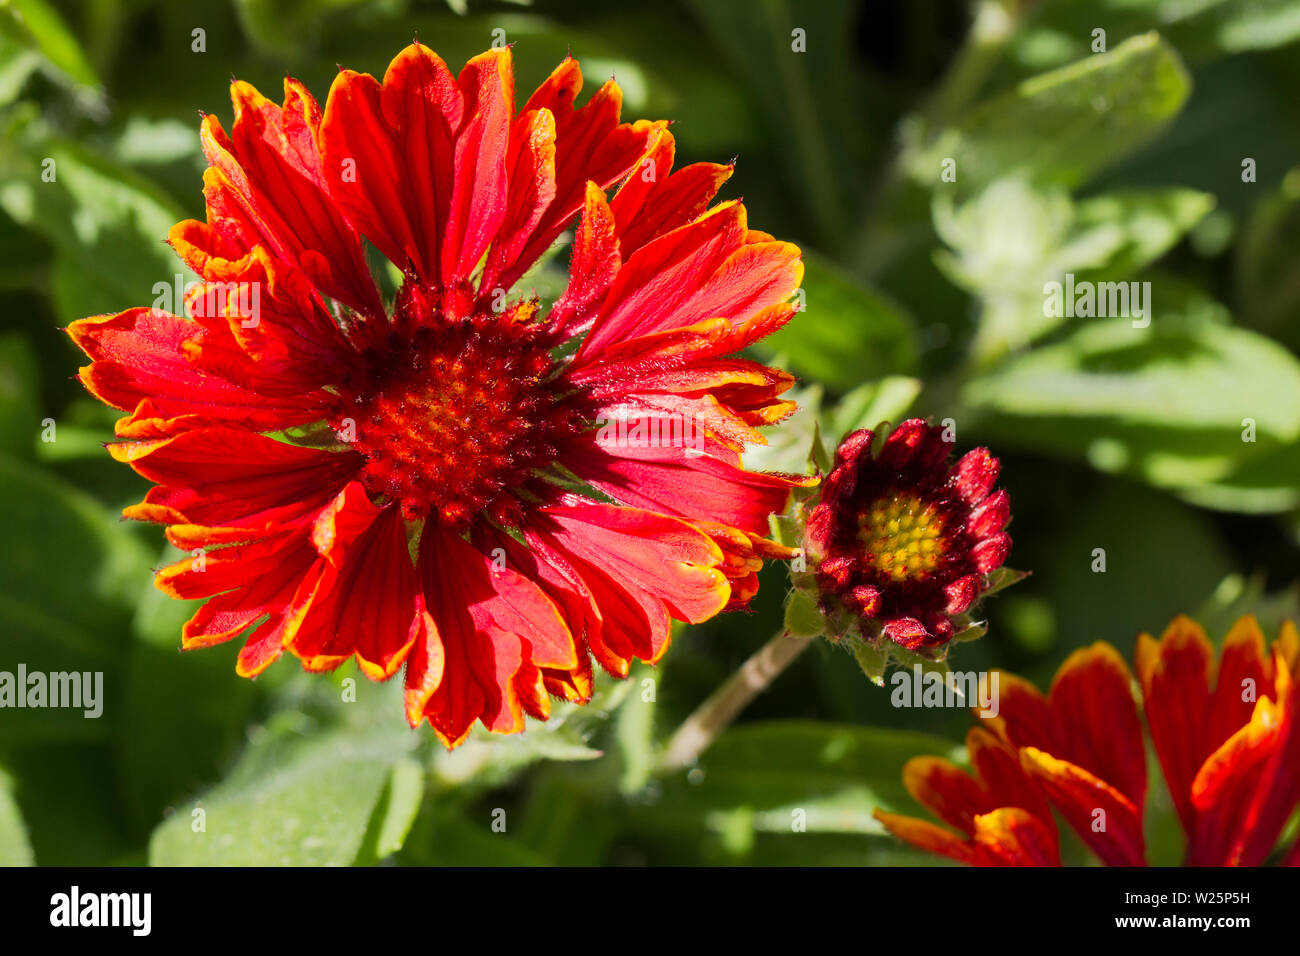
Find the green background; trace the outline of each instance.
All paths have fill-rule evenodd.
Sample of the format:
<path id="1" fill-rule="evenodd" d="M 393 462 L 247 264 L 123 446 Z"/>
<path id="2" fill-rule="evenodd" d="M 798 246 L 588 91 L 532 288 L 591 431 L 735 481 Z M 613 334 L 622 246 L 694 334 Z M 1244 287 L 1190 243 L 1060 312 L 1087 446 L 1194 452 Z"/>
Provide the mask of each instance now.
<path id="1" fill-rule="evenodd" d="M 226 88 L 232 73 L 276 97 L 285 72 L 304 80 L 322 101 L 337 63 L 376 74 L 415 35 L 455 67 L 504 32 L 512 44 L 520 99 L 571 49 L 594 87 L 613 73 L 625 90 L 625 117 L 674 118 L 679 161 L 740 159 L 724 197 L 744 196 L 752 226 L 799 243 L 807 254 L 806 311 L 758 353 L 797 372 L 805 410 L 747 463 L 799 470 L 816 420 L 827 435 L 912 414 L 953 419 L 960 449 L 987 443 L 1001 459 L 1014 510 L 1012 565 L 1034 575 L 988 603 L 989 635 L 956 651 L 956 668 L 1008 667 L 1044 683 L 1069 650 L 1105 638 L 1129 653 L 1136 635 L 1189 611 L 1219 638 L 1235 613 L 1256 611 L 1269 629 L 1296 610 L 1300 492 L 1300 55 L 1300 3 L 1263 0 L 1056 0 L 1052 2 L 791 2 L 511 3 L 301 0 L 193 4 L 147 0 L 6 0 L 0 17 L 0 669 L 103 671 L 103 718 L 62 710 L 0 710 L 0 863 L 907 863 L 923 861 L 880 832 L 872 808 L 913 809 L 899 785 L 899 767 L 913 754 L 957 752 L 969 720 L 959 711 L 893 709 L 844 651 L 821 644 L 799 659 L 687 775 L 654 772 L 657 748 L 684 716 L 780 626 L 785 570 L 769 567 L 753 610 L 680 631 L 665 661 L 513 740 L 478 735 L 450 756 L 403 723 L 394 685 L 371 685 L 352 668 L 310 679 L 285 660 L 254 683 L 234 676 L 237 644 L 180 655 L 179 626 L 193 609 L 152 589 L 149 570 L 168 561 L 159 529 L 120 522 L 120 508 L 142 497 L 146 484 L 103 452 L 113 418 L 72 379 L 82 357 L 59 329 L 79 317 L 147 303 L 182 267 L 162 241 L 172 221 L 203 215 L 196 110 L 231 118 Z M 1153 322 L 1043 316 L 1042 284 L 1068 271 L 1089 279 L 1151 281 Z M 1178 859 L 1178 840 L 1158 792 L 1148 818 L 1155 858 Z M 563 272 L 539 275 L 538 292 L 553 294 Z M 792 810 L 805 810 L 807 832 L 791 833 Z"/>

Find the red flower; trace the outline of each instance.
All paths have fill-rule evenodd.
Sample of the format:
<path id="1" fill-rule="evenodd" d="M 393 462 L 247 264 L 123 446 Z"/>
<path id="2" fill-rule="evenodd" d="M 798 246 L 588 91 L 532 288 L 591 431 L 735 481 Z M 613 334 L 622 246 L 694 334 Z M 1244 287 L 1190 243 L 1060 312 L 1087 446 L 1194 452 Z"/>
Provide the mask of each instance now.
<path id="1" fill-rule="evenodd" d="M 815 576 L 829 619 L 836 603 L 907 650 L 943 645 L 954 635 L 952 617 L 966 611 L 988 587 L 986 575 L 1002 566 L 1012 541 L 1003 530 L 1011 517 L 1007 492 L 990 493 L 999 471 L 999 462 L 984 448 L 972 450 L 949 468 L 950 444 L 942 439 L 942 429 L 915 418 L 903 422 L 887 437 L 878 455 L 872 455 L 873 431 L 861 430 L 847 436 L 836 451 L 835 466 L 826 479 L 807 523 L 808 552 L 816 563 Z"/>
<path id="2" fill-rule="evenodd" d="M 582 78 L 575 60 L 565 60 L 516 113 L 510 50 L 477 55 L 456 77 L 432 51 L 415 43 L 395 57 L 382 81 L 344 69 L 322 110 L 301 83 L 286 79 L 283 107 L 236 81 L 231 134 L 209 115 L 202 122 L 207 220 L 178 223 L 169 242 L 203 281 L 187 294 L 188 319 L 147 307 L 73 323 L 70 334 L 92 359 L 80 379 L 100 399 L 131 414 L 119 422 L 111 453 L 157 485 L 127 516 L 169 524 L 168 539 L 196 556 L 159 572 L 158 585 L 178 598 L 211 598 L 183 629 L 185 648 L 220 643 L 252 628 L 237 668 L 254 677 L 288 648 L 310 670 L 331 670 L 353 655 L 369 677 L 384 680 L 406 665 L 406 713 L 413 726 L 426 717 L 448 747 L 462 741 L 477 718 L 495 732 L 521 731 L 524 712 L 544 719 L 551 695 L 582 701 L 591 693 L 590 656 L 620 677 L 634 658 L 656 662 L 668 644 L 670 618 L 696 622 L 751 598 L 762 557 L 789 554 L 765 538 L 767 514 L 783 510 L 795 478 L 742 471 L 741 451 L 794 406 L 778 397 L 793 383 L 788 375 L 732 355 L 787 322 L 803 271 L 797 248 L 750 229 L 739 202 L 708 206 L 732 167 L 700 163 L 671 172 L 675 143 L 664 122 L 619 123 L 621 93 L 612 80 L 576 109 Z M 552 308 L 508 291 L 577 218 L 568 289 Z M 363 237 L 402 272 L 401 287 L 387 306 L 368 266 Z"/>
<path id="3" fill-rule="evenodd" d="M 917 757 L 904 768 L 904 783 L 912 796 L 961 833 L 920 820 L 879 811 L 875 815 L 889 830 L 913 845 L 971 864 L 1059 864 L 1056 836 L 1048 801 L 1106 865 L 1144 866 L 1143 811 L 1147 786 L 1146 755 L 1131 674 L 1117 650 L 1102 641 L 1072 654 L 1058 671 L 1046 698 L 1026 681 L 1001 673 L 998 716 L 986 719 L 989 730 L 972 729 L 968 744 L 974 776 L 939 758 Z M 1269 856 L 1300 797 L 1300 641 L 1289 621 L 1269 649 L 1253 615 L 1239 619 L 1225 640 L 1215 681 L 1214 649 L 1200 627 L 1187 617 L 1176 618 L 1159 641 L 1142 634 L 1135 654 L 1147 725 L 1187 838 L 1187 865 L 1260 865 Z M 1286 863 L 1300 863 L 1300 848 L 1293 848 Z"/>

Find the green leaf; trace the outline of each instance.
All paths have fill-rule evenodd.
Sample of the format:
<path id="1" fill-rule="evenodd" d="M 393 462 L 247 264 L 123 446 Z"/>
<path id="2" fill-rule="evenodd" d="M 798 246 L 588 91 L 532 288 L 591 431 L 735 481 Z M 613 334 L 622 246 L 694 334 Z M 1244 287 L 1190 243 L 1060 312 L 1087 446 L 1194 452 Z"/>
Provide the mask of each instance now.
<path id="1" fill-rule="evenodd" d="M 122 815 L 145 833 L 155 825 L 163 808 L 186 800 L 205 782 L 218 778 L 238 753 L 253 710 L 257 689 L 266 686 L 237 677 L 234 661 L 242 642 L 237 639 L 219 647 L 180 653 L 181 627 L 203 602 L 174 600 L 157 589 L 147 576 L 140 582 L 132 627 L 134 639 L 128 651 L 121 697 L 114 716 L 114 746 L 120 773 L 117 782 L 125 808 Z M 182 552 L 165 545 L 155 564 L 161 567 L 179 560 Z M 167 761 L 156 759 L 159 752 L 171 754 Z"/>
<path id="2" fill-rule="evenodd" d="M 275 55 L 301 55 L 307 40 L 315 39 L 327 19 L 340 11 L 360 5 L 362 0 L 293 0 L 287 3 L 280 0 L 236 0 L 234 6 L 246 35 L 259 47 Z"/>
<path id="3" fill-rule="evenodd" d="M 419 762 L 411 758 L 404 758 L 396 763 L 375 810 L 368 834 L 356 862 L 361 865 L 369 865 L 385 859 L 401 850 L 420 810 L 424 791 L 425 770 Z"/>
<path id="4" fill-rule="evenodd" d="M 815 593 L 797 587 L 790 592 L 786 602 L 784 620 L 784 630 L 794 637 L 813 638 L 821 636 L 826 630 L 826 622 L 819 607 Z"/>
<path id="5" fill-rule="evenodd" d="M 129 604 L 149 574 L 149 555 L 123 522 L 93 499 L 46 470 L 0 455 L 0 497 L 16 504 L 7 513 L 5 546 L 0 549 L 0 579 L 5 583 L 0 599 L 0 633 L 4 633 L 5 660 L 25 663 L 30 671 L 103 672 L 107 699 L 100 702 L 110 715 L 120 702 L 117 678 L 120 649 L 125 645 Z M 81 709 L 10 710 L 0 722 L 0 740 L 40 740 L 99 737 L 107 732 L 110 719 L 87 719 Z"/>
<path id="6" fill-rule="evenodd" d="M 178 653 L 179 630 L 171 648 L 164 649 L 138 641 L 131 645 L 118 693 L 113 696 L 113 743 L 119 774 L 117 782 L 124 808 L 119 814 L 135 828 L 146 833 L 155 824 L 164 808 L 184 801 L 206 782 L 217 778 L 239 752 L 256 692 L 254 685 L 236 674 L 234 659 L 241 642 L 235 641 L 220 648 Z M 169 754 L 168 760 L 158 760 L 159 753 Z"/>
<path id="7" fill-rule="evenodd" d="M 1212 593 L 1191 615 L 1214 640 L 1225 636 L 1240 617 L 1247 614 L 1255 614 L 1265 635 L 1271 636 L 1277 634 L 1286 622 L 1300 621 L 1300 582 L 1292 582 L 1277 591 L 1268 591 L 1267 573 L 1261 568 L 1247 576 L 1237 572 L 1225 576 Z"/>
<path id="8" fill-rule="evenodd" d="M 104 444 L 114 439 L 114 422 L 122 415 L 121 411 L 104 405 L 96 400 L 87 397 L 74 399 L 59 412 L 50 440 L 35 441 L 36 456 L 40 461 L 55 463 L 91 459 L 104 464 L 106 459 Z M 39 423 L 42 440 L 47 436 L 44 425 Z"/>
<path id="9" fill-rule="evenodd" d="M 890 659 L 888 653 L 858 637 L 853 637 L 852 642 L 852 649 L 855 659 L 866 677 L 874 684 L 879 687 L 884 687 L 884 674 Z"/>
<path id="10" fill-rule="evenodd" d="M 1075 242 L 1104 248 L 1104 258 L 1090 270 L 1084 268 L 1081 278 L 1113 281 L 1130 276 L 1161 257 L 1198 224 L 1214 208 L 1215 200 L 1211 194 L 1183 188 L 1161 188 L 1114 192 L 1081 201 L 1075 205 L 1074 229 L 1082 235 Z"/>
<path id="11" fill-rule="evenodd" d="M 65 323 L 90 315 L 116 312 L 133 306 L 147 305 L 165 296 L 161 304 L 173 313 L 182 309 L 174 290 L 195 278 L 165 244 L 169 228 L 182 217 L 172 201 L 151 184 L 116 166 L 82 145 L 53 138 L 36 143 L 0 142 L 0 206 L 17 222 L 51 241 L 56 251 L 52 277 L 56 314 Z M 45 181 L 42 174 L 54 176 L 53 181 Z"/>
<path id="12" fill-rule="evenodd" d="M 435 812 L 429 850 L 431 864 L 442 866 L 489 866 L 532 867 L 550 865 L 548 860 L 506 832 L 494 832 L 488 823 L 476 825 L 459 814 Z"/>
<path id="13" fill-rule="evenodd" d="M 0 453 L 26 458 L 31 457 L 41 426 L 37 408 L 39 398 L 36 355 L 28 339 L 22 333 L 11 332 L 0 335 Z"/>
<path id="14" fill-rule="evenodd" d="M 1195 504 L 1218 510 L 1261 514 L 1288 512 L 1300 507 L 1300 485 L 1296 484 L 1300 471 L 1300 445 L 1291 444 L 1241 463 L 1225 476 L 1181 490 L 1182 497 Z"/>
<path id="15" fill-rule="evenodd" d="M 767 356 L 784 356 L 795 371 L 835 389 L 848 390 L 867 380 L 912 370 L 916 364 L 917 348 L 912 320 L 900 308 L 820 257 L 805 251 L 804 308 L 783 328 L 756 346 Z"/>
<path id="16" fill-rule="evenodd" d="M 890 376 L 874 382 L 869 382 L 847 393 L 840 402 L 824 419 L 827 423 L 826 432 L 831 441 L 838 443 L 849 433 L 863 428 L 876 429 L 883 422 L 897 423 L 905 417 L 921 390 L 921 380 L 902 376 Z"/>
<path id="17" fill-rule="evenodd" d="M 27 837 L 27 832 L 19 809 L 12 795 L 12 780 L 0 769 L 0 866 L 7 867 L 30 866 L 34 865 L 34 856 Z"/>
<path id="18" fill-rule="evenodd" d="M 1030 576 L 1031 572 L 1014 570 L 1008 567 L 1001 567 L 987 575 L 985 588 L 980 592 L 981 599 L 995 595 L 1009 587 L 1019 583 Z"/>
<path id="19" fill-rule="evenodd" d="M 1293 42 L 1300 37 L 1300 6 L 1292 0 L 1256 0 L 1250 3 L 1233 3 L 1228 0 L 1219 0 L 1214 9 L 1211 20 L 1213 32 L 1219 46 L 1224 52 L 1231 53 L 1254 49 L 1265 49 L 1277 47 Z"/>
<path id="20" fill-rule="evenodd" d="M 375 810 L 398 764 L 409 755 L 419 739 L 404 723 L 395 686 L 361 684 L 356 692 L 367 699 L 367 704 L 333 702 L 335 725 L 319 730 L 316 721 L 297 711 L 281 711 L 270 725 L 258 732 L 228 778 L 191 805 L 182 805 L 156 829 L 150 842 L 150 862 L 155 865 L 306 865 L 350 865 L 361 853 Z M 409 781 L 404 781 L 398 808 L 409 801 Z M 387 843 L 395 841 L 399 823 L 387 826 Z"/>
<path id="21" fill-rule="evenodd" d="M 0 552 L 0 579 L 5 580 L 5 603 L 12 607 L 32 605 L 33 616 L 54 615 L 65 622 L 93 633 L 101 629 L 107 610 L 131 603 L 142 582 L 149 580 L 150 555 L 118 517 L 95 500 L 49 472 L 0 456 L 0 497 L 9 502 L 21 502 L 23 506 L 10 509 L 6 529 L 9 545 Z"/>
<path id="22" fill-rule="evenodd" d="M 109 751 L 98 741 L 42 740 L 37 745 L 15 748 L 5 757 L 7 768 L 17 782 L 14 794 L 22 810 L 29 841 L 37 861 L 43 866 L 99 866 L 114 863 L 131 850 L 132 833 L 122 819 L 114 778 L 116 771 Z M 112 714 L 112 683 L 105 682 L 110 697 L 106 712 Z M 83 724 L 106 725 L 110 719 L 82 720 Z M 47 718 L 64 711 L 43 711 Z M 5 711 L 6 722 L 15 712 Z"/>
<path id="23" fill-rule="evenodd" d="M 616 753 L 622 764 L 618 790 L 626 795 L 642 791 L 649 781 L 655 764 L 654 728 L 657 696 L 645 693 L 645 681 L 651 681 L 650 687 L 655 687 L 652 667 L 640 663 L 631 673 L 628 679 L 634 688 L 619 708 L 615 723 L 614 739 L 617 745 Z"/>
<path id="24" fill-rule="evenodd" d="M 1020 175 L 1034 182 L 1075 186 L 1153 137 L 1178 113 L 1190 94 L 1190 79 L 1176 51 L 1155 32 L 1131 38 L 1106 53 L 1090 55 L 1067 66 L 1025 80 L 1010 91 L 985 102 L 954 127 L 940 133 L 934 142 L 906 157 L 907 168 L 916 181 L 925 185 L 941 185 L 940 176 L 945 159 L 956 160 L 956 191 L 970 196 L 997 179 Z"/>
<path id="25" fill-rule="evenodd" d="M 603 752 L 590 746 L 588 742 L 603 724 L 625 701 L 633 687 L 631 680 L 619 681 L 602 674 L 596 678 L 596 689 L 589 704 L 559 703 L 553 706 L 551 715 L 546 722 L 530 722 L 526 733 L 511 735 L 490 734 L 477 725 L 466 741 L 453 751 L 436 753 L 433 764 L 433 779 L 440 786 L 450 788 L 490 788 L 504 785 L 526 768 L 543 761 L 591 761 L 603 756 Z"/>
<path id="26" fill-rule="evenodd" d="M 936 264 L 956 284 L 982 299 L 983 307 L 975 350 L 985 356 L 1032 342 L 1065 322 L 1064 310 L 1054 312 L 1044 307 L 1049 283 L 1123 281 L 1164 254 L 1207 214 L 1214 204 L 1212 195 L 1184 189 L 1130 190 L 1074 203 L 1062 187 L 1036 187 L 1023 179 L 1001 178 L 973 199 L 955 207 L 949 194 L 936 195 L 933 210 L 936 231 L 952 251 L 936 252 Z"/>
<path id="27" fill-rule="evenodd" d="M 817 425 L 823 392 L 821 385 L 797 385 L 782 397 L 797 403 L 797 410 L 777 426 L 766 428 L 763 432 L 768 444 L 748 446 L 744 454 L 744 465 L 750 471 L 772 471 L 793 474 L 807 473 L 814 458 Z"/>
<path id="28" fill-rule="evenodd" d="M 93 91 L 98 91 L 100 81 L 79 43 L 64 23 L 56 10 L 44 0 L 8 0 L 7 10 L 0 10 L 0 16 L 11 17 L 16 29 L 30 41 L 51 67 L 54 75 L 61 76 L 72 84 Z"/>
<path id="29" fill-rule="evenodd" d="M 937 754 L 960 760 L 961 748 L 926 734 L 795 720 L 745 724 L 724 732 L 700 758 L 698 770 L 666 780 L 661 803 L 636 815 L 642 820 L 670 826 L 683 825 L 682 816 L 701 821 L 708 829 L 719 830 L 727 824 L 729 814 L 743 807 L 750 815 L 750 824 L 754 830 L 792 834 L 801 809 L 806 832 L 826 832 L 853 835 L 880 835 L 884 830 L 871 814 L 877 808 L 889 811 L 910 810 L 914 807 L 901 782 L 902 766 L 917 754 Z"/>
<path id="30" fill-rule="evenodd" d="M 1131 319 L 1101 320 L 1082 325 L 1060 341 L 1012 358 L 970 383 L 963 394 L 972 407 L 986 416 L 982 425 L 1004 443 L 1084 458 L 1101 470 L 1134 475 L 1160 487 L 1188 490 L 1229 479 L 1253 461 L 1285 454 L 1300 438 L 1300 361 L 1266 337 L 1210 319 L 1217 310 L 1207 300 L 1191 298 L 1180 304 L 1183 312 L 1163 310 L 1156 287 L 1154 317 L 1147 328 L 1134 328 Z"/>
<path id="31" fill-rule="evenodd" d="M 29 79 L 44 64 L 44 59 L 35 48 L 30 38 L 22 35 L 22 31 L 14 21 L 5 19 L 0 14 L 0 105 L 5 105 L 16 99 Z"/>
<path id="32" fill-rule="evenodd" d="M 1052 65 L 1089 53 L 1094 28 L 1103 27 L 1110 45 L 1148 29 L 1152 23 L 1159 23 L 1162 32 L 1185 57 L 1195 62 L 1254 49 L 1267 49 L 1286 45 L 1300 37 L 1300 6 L 1292 0 L 1197 0 L 1191 3 L 1174 0 L 1107 0 L 1103 3 L 1060 2 L 1040 4 L 1012 44 L 1018 60 L 1027 64 Z"/>

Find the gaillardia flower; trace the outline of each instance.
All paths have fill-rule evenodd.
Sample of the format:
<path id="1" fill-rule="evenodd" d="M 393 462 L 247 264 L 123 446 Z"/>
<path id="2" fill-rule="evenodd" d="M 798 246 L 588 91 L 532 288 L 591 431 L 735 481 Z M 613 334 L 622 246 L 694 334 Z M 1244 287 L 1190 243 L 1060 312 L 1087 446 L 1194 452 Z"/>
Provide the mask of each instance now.
<path id="1" fill-rule="evenodd" d="M 517 111 L 509 48 L 478 55 L 457 76 L 426 46 L 403 49 L 382 78 L 341 70 L 322 110 L 302 84 L 287 78 L 279 106 L 242 81 L 233 83 L 234 123 L 229 135 L 212 115 L 202 121 L 207 219 L 175 225 L 168 241 L 201 280 L 186 295 L 187 318 L 149 307 L 74 322 L 69 333 L 91 359 L 80 378 L 98 398 L 126 412 L 110 452 L 157 485 L 127 516 L 167 524 L 169 541 L 193 556 L 158 572 L 158 586 L 178 598 L 211 598 L 183 628 L 185 648 L 213 645 L 250 630 L 237 669 L 251 678 L 288 649 L 311 671 L 331 670 L 353 656 L 368 677 L 385 680 L 405 666 L 405 711 L 413 727 L 426 718 L 446 745 L 455 746 L 478 719 L 493 732 L 521 731 L 526 713 L 544 719 L 551 695 L 582 702 L 591 694 L 591 659 L 622 677 L 633 659 L 657 661 L 669 641 L 669 618 L 696 622 L 751 598 L 763 557 L 790 554 L 766 539 L 768 513 L 782 511 L 798 478 L 743 471 L 740 454 L 761 427 L 788 415 L 790 376 L 734 354 L 787 322 L 803 272 L 798 248 L 749 228 L 741 203 L 709 204 L 733 168 L 704 162 L 672 171 L 675 144 L 665 122 L 620 123 L 621 91 L 610 80 L 580 109 L 581 70 L 567 58 Z M 566 291 L 549 309 L 518 286 L 526 271 L 576 222 Z M 401 285 L 387 302 L 369 266 L 367 243 L 390 262 Z"/>
<path id="2" fill-rule="evenodd" d="M 1002 674 L 998 716 L 971 730 L 967 743 L 973 775 L 938 757 L 918 757 L 904 767 L 904 784 L 914 798 L 959 832 L 918 819 L 877 811 L 876 816 L 891 832 L 917 847 L 974 865 L 1060 865 L 1059 847 L 1052 806 L 1105 865 L 1145 866 L 1143 819 L 1147 782 L 1146 751 L 1130 671 L 1113 645 L 1099 642 L 1073 653 L 1058 671 L 1047 696 L 1022 679 Z M 1259 866 L 1269 858 L 1300 796 L 1300 637 L 1289 621 L 1269 648 L 1253 615 L 1239 619 L 1226 637 L 1216 670 L 1213 646 L 1197 623 L 1180 615 L 1158 641 L 1145 634 L 1138 638 L 1135 662 L 1146 723 L 1186 838 L 1185 864 L 1205 866 Z M 1300 866 L 1300 845 L 1281 861 Z"/>
<path id="3" fill-rule="evenodd" d="M 874 432 L 865 429 L 849 434 L 837 449 L 833 467 L 820 489 L 820 498 L 808 517 L 806 533 L 808 559 L 832 633 L 838 629 L 833 622 L 846 611 L 853 625 L 883 634 L 907 650 L 938 647 L 954 637 L 953 617 L 964 613 L 989 588 L 988 574 L 1001 567 L 1012 545 L 1004 529 L 1011 517 L 1006 491 L 991 493 L 1000 465 L 983 447 L 969 452 L 949 467 L 950 446 L 941 427 L 910 418 L 887 436 L 878 454 L 873 454 Z"/>

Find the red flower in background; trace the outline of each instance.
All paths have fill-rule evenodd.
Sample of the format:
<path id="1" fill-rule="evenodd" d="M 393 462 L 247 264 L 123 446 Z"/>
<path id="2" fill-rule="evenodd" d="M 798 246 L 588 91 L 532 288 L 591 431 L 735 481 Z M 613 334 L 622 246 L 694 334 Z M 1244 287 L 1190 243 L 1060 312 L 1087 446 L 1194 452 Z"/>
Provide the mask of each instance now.
<path id="1" fill-rule="evenodd" d="M 908 650 L 945 644 L 954 634 L 952 616 L 965 612 L 987 588 L 987 574 L 1001 567 L 1012 544 L 1004 529 L 1011 517 L 1006 491 L 991 493 L 1000 465 L 985 448 L 974 449 L 949 468 L 951 445 L 942 438 L 942 429 L 915 418 L 903 422 L 886 438 L 878 455 L 872 455 L 873 431 L 863 429 L 847 436 L 836 451 L 835 465 L 820 489 L 820 499 L 807 520 L 808 545 L 823 603 L 836 600 L 865 623 L 878 624 L 885 635 Z"/>
<path id="2" fill-rule="evenodd" d="M 778 397 L 793 383 L 788 375 L 732 355 L 787 322 L 802 274 L 798 248 L 749 229 L 742 204 L 708 204 L 733 169 L 703 162 L 671 172 L 675 143 L 664 122 L 619 123 L 621 93 L 612 80 L 576 110 L 582 74 L 568 58 L 516 112 L 510 50 L 482 53 L 455 76 L 434 53 L 416 43 L 396 56 L 383 79 L 343 70 L 322 111 L 302 84 L 286 79 L 283 107 L 236 81 L 231 134 L 211 115 L 203 118 L 207 222 L 183 221 L 170 232 L 172 247 L 203 281 L 186 296 L 189 319 L 145 307 L 74 323 L 69 333 L 92 360 L 80 379 L 101 400 L 125 411 L 110 452 L 157 485 L 126 515 L 167 524 L 169 541 L 196 556 L 158 572 L 158 586 L 178 598 L 211 598 L 183 628 L 187 649 L 225 641 L 253 627 L 237 663 L 240 674 L 255 677 L 287 648 L 310 670 L 330 670 L 352 656 L 374 680 L 406 668 L 406 712 L 413 726 L 426 717 L 447 746 L 462 741 L 477 718 L 495 732 L 521 731 L 524 712 L 544 719 L 551 695 L 580 702 L 591 694 L 591 657 L 620 677 L 633 659 L 657 661 L 669 642 L 669 618 L 695 622 L 750 600 L 763 557 L 790 554 L 766 539 L 768 513 L 783 511 L 796 478 L 743 471 L 740 452 L 794 406 Z M 508 291 L 576 219 L 569 286 L 553 308 Z M 364 237 L 403 273 L 400 290 L 387 306 L 367 264 Z M 625 440 L 629 434 L 681 434 L 684 422 L 694 442 Z"/>
<path id="3" fill-rule="evenodd" d="M 1072 654 L 1057 672 L 1047 697 L 1021 678 L 1000 674 L 999 714 L 971 731 L 967 743 L 973 775 L 938 757 L 915 758 L 904 769 L 904 784 L 914 798 L 959 832 L 918 819 L 877 811 L 875 816 L 895 835 L 923 849 L 974 865 L 1057 865 L 1060 861 L 1051 804 L 1105 865 L 1145 866 L 1143 814 L 1147 784 L 1145 747 L 1129 669 L 1113 646 L 1100 642 Z M 1187 839 L 1187 865 L 1260 865 L 1270 855 L 1300 795 L 1300 640 L 1289 621 L 1269 648 L 1253 615 L 1239 619 L 1225 639 L 1215 678 L 1214 649 L 1201 628 L 1186 616 L 1175 619 L 1158 642 L 1145 634 L 1139 638 L 1135 657 L 1146 722 Z M 1285 862 L 1300 865 L 1300 849 L 1293 849 Z"/>

